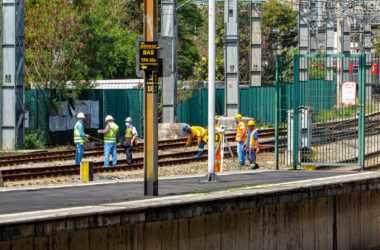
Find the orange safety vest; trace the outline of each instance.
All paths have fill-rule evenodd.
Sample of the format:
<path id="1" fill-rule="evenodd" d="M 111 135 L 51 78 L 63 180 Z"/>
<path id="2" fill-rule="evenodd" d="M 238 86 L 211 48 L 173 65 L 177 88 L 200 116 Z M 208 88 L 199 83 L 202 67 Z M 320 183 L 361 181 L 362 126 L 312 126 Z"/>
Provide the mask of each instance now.
<path id="1" fill-rule="evenodd" d="M 247 138 L 247 132 L 244 122 L 240 121 L 238 125 L 237 126 L 236 131 L 236 135 L 235 140 L 238 142 L 245 142 Z"/>

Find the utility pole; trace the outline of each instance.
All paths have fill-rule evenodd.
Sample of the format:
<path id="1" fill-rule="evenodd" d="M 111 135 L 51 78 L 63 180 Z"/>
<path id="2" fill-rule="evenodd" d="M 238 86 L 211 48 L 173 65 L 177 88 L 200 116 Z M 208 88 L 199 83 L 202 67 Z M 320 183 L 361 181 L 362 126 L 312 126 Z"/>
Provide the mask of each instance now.
<path id="1" fill-rule="evenodd" d="M 161 0 L 161 41 L 163 64 L 162 92 L 162 118 L 164 123 L 174 123 L 176 120 L 175 111 L 176 107 L 177 85 L 176 49 L 177 32 L 176 17 L 176 0 Z"/>
<path id="2" fill-rule="evenodd" d="M 262 62 L 262 41 L 261 24 L 261 20 L 260 5 L 256 3 L 251 3 L 251 45 L 250 50 L 251 48 L 250 76 L 251 74 L 250 80 L 251 86 L 261 86 L 262 82 L 261 77 L 262 77 L 261 73 L 262 69 L 261 60 Z"/>
<path id="3" fill-rule="evenodd" d="M 348 81 L 349 79 L 349 58 L 346 56 L 350 54 L 351 41 L 350 30 L 349 20 L 350 12 L 347 17 L 346 9 L 344 10 L 341 2 L 337 0 L 337 52 L 341 55 L 338 59 L 338 67 L 339 65 L 337 76 L 337 107 L 341 106 L 341 101 L 342 95 L 341 90 L 343 82 Z"/>
<path id="4" fill-rule="evenodd" d="M 224 45 L 225 53 L 224 51 L 225 67 L 225 112 L 227 116 L 232 116 L 236 115 L 239 111 L 239 45 L 238 22 L 238 0 L 225 0 L 224 5 L 224 18 L 225 30 Z"/>
<path id="5" fill-rule="evenodd" d="M 334 79 L 333 64 L 334 60 L 332 56 L 334 53 L 335 45 L 335 38 L 334 17 L 331 8 L 327 8 L 327 12 L 326 31 L 326 52 L 327 56 L 326 61 L 327 59 L 326 66 L 327 72 L 326 76 L 326 80 L 331 81 L 335 80 Z M 328 6 L 329 5 L 331 7 L 329 2 Z"/>
<path id="6" fill-rule="evenodd" d="M 372 78 L 371 73 L 372 53 L 372 34 L 371 19 L 369 13 L 362 18 L 364 18 L 363 23 L 363 30 L 362 41 L 364 52 L 366 56 L 365 67 L 366 65 L 365 74 L 366 92 L 366 96 L 367 100 L 371 100 L 372 98 Z"/>
<path id="7" fill-rule="evenodd" d="M 23 145 L 24 125 L 24 109 L 23 105 L 24 99 L 24 28 L 24 0 L 8 0 L 2 2 L 1 6 L 2 30 L 2 63 L 1 67 L 2 79 L 0 98 L 1 112 L 0 116 L 1 130 L 1 146 L 3 150 L 13 150 Z"/>
<path id="8" fill-rule="evenodd" d="M 308 63 L 307 56 L 306 56 L 309 52 L 309 34 L 308 15 L 308 11 L 309 13 L 307 6 L 305 6 L 305 2 L 301 1 L 299 3 L 299 16 L 298 20 L 299 24 L 299 53 L 301 56 L 299 60 L 299 80 L 302 81 L 307 81 L 308 79 Z"/>
<path id="9" fill-rule="evenodd" d="M 317 37 L 317 31 L 318 21 L 316 15 L 316 7 L 315 2 L 314 2 L 311 0 L 309 0 L 309 7 L 308 14 L 309 12 L 308 19 L 309 39 L 310 44 L 309 47 L 309 53 L 311 54 L 315 54 L 317 51 L 318 44 Z"/>
<path id="10" fill-rule="evenodd" d="M 215 180 L 214 166 L 215 160 L 215 147 L 214 143 L 215 127 L 214 121 L 215 117 L 215 70 L 216 50 L 215 46 L 216 30 L 216 7 L 215 0 L 209 0 L 209 20 L 208 49 L 208 139 L 208 180 L 211 181 Z"/>
<path id="11" fill-rule="evenodd" d="M 158 141 L 158 132 L 157 109 L 158 101 L 157 103 L 158 87 L 158 69 L 154 70 L 145 70 L 144 77 L 144 118 L 145 116 L 144 123 L 144 194 L 147 196 L 158 196 L 158 149 L 157 145 Z M 144 42 L 152 43 L 152 52 L 154 51 L 154 47 L 153 43 L 157 41 L 157 0 L 144 0 Z"/>

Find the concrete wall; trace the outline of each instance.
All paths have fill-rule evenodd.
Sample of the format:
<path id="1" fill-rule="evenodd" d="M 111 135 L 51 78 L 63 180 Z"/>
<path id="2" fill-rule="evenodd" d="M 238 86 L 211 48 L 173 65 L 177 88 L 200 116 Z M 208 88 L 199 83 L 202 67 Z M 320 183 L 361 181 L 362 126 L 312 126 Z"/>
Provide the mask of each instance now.
<path id="1" fill-rule="evenodd" d="M 247 195 L 241 192 L 236 192 L 232 195 L 195 202 L 180 197 L 175 204 L 169 205 L 157 201 L 140 203 L 144 209 L 134 205 L 112 212 L 100 211 L 86 215 L 77 212 L 50 219 L 35 219 L 34 222 L 0 224 L 0 250 L 21 249 L 76 249 L 80 250 L 95 249 L 158 249 L 162 250 L 193 249 L 224 249 L 228 250 L 243 249 L 319 249 L 323 250 L 334 249 L 373 249 L 380 246 L 380 204 L 379 179 L 354 183 L 336 184 L 328 186 L 300 187 L 296 190 L 284 189 L 263 194 Z"/>

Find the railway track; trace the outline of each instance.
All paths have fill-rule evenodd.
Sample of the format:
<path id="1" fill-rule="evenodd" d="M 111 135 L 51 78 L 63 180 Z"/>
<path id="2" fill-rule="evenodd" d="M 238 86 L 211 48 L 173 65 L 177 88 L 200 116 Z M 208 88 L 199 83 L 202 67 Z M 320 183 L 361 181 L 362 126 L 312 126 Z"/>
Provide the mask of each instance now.
<path id="1" fill-rule="evenodd" d="M 17 165 L 31 163 L 46 162 L 53 161 L 74 159 L 75 154 L 75 150 L 63 150 L 59 151 L 41 152 L 28 154 L 0 157 L 0 167 L 8 166 L 13 165 Z M 159 150 L 164 150 L 185 147 L 186 138 L 178 138 L 180 139 L 164 140 L 160 141 L 158 146 Z M 84 157 L 94 157 L 103 155 L 103 148 L 101 147 L 91 149 L 86 149 Z M 263 138 L 274 137 L 274 129 L 264 129 L 260 131 L 260 136 Z M 134 149 L 134 152 L 143 152 L 143 143 L 139 143 Z M 233 141 L 235 136 L 232 132 L 225 135 L 229 141 Z M 118 153 L 122 153 L 123 149 L 120 145 L 118 148 Z"/>
<path id="2" fill-rule="evenodd" d="M 5 169 L 1 170 L 4 181 L 28 180 L 47 177 L 70 176 L 79 174 L 79 167 L 74 164 L 70 164 L 66 165 L 56 166 L 15 168 Z M 188 163 L 207 160 L 207 149 L 200 158 L 196 158 L 195 155 L 198 151 L 191 151 L 161 154 L 158 158 L 158 163 L 159 167 L 168 166 L 173 166 L 186 164 Z M 127 164 L 126 160 L 119 160 L 116 167 L 112 167 L 104 168 L 102 161 L 93 162 L 94 172 L 97 173 L 107 172 L 124 171 L 130 171 L 143 168 L 143 157 L 134 158 L 134 163 L 130 165 Z M 269 151 L 273 150 L 273 145 L 266 145 L 261 148 L 261 151 Z M 230 158 L 232 156 L 227 147 L 225 153 L 225 158 Z M 232 154 L 235 154 L 236 146 L 231 146 Z"/>
<path id="3" fill-rule="evenodd" d="M 329 143 L 343 138 L 345 139 L 353 137 L 357 135 L 357 131 L 353 127 L 357 125 L 357 119 L 347 119 L 342 121 L 336 121 L 324 123 L 318 123 L 314 124 L 313 135 L 313 140 L 318 136 L 316 143 L 319 144 Z M 75 155 L 75 150 L 63 150 L 59 151 L 41 152 L 12 156 L 0 157 L 0 168 L 13 165 L 64 160 L 73 159 Z M 261 143 L 266 150 L 273 150 L 274 138 L 274 129 L 268 128 L 270 129 L 261 129 L 259 132 L 261 140 L 269 137 L 271 139 L 261 141 Z M 185 146 L 186 138 L 179 138 L 181 139 L 163 140 L 159 142 L 159 150 L 163 150 L 183 147 Z M 380 133 L 380 129 L 376 127 L 380 120 L 380 112 L 377 112 L 366 116 L 367 125 L 365 129 L 371 131 L 371 134 L 376 133 Z M 87 149 L 85 153 L 85 157 L 99 156 L 103 155 L 103 149 L 99 147 L 92 149 Z M 280 129 L 280 139 L 282 144 L 286 141 L 287 129 Z M 143 144 L 141 143 L 135 147 L 135 152 L 139 152 L 143 151 Z M 234 137 L 234 133 L 227 133 L 226 136 L 229 141 L 233 141 Z M 52 171 L 61 171 L 63 170 L 53 166 L 51 166 Z M 119 145 L 118 150 L 120 154 L 123 150 Z M 74 169 L 74 165 L 70 165 L 75 171 L 79 171 Z M 42 170 L 47 172 L 47 169 Z"/>

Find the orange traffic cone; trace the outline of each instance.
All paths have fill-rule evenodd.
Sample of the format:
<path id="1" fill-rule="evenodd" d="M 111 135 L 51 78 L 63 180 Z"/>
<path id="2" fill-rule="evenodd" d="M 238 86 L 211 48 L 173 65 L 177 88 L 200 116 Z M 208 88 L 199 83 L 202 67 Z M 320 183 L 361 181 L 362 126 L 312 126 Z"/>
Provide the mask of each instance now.
<path id="1" fill-rule="evenodd" d="M 217 150 L 216 149 L 215 159 L 214 168 L 214 172 L 220 172 L 221 170 L 221 149 L 219 146 Z"/>

